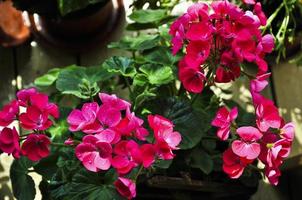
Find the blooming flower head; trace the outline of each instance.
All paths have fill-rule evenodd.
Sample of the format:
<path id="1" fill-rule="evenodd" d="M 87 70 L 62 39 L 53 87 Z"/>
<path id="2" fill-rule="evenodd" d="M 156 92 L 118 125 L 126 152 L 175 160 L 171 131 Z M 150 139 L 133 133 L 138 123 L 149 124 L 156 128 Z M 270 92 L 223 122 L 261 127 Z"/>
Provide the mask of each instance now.
<path id="1" fill-rule="evenodd" d="M 29 135 L 28 135 L 21 148 L 22 152 L 23 155 L 28 157 L 31 160 L 35 162 L 39 160 L 48 156 L 50 152 L 49 146 L 51 142 L 50 141 L 50 140 L 46 135 L 42 134 L 37 134 L 33 133 Z"/>
<path id="2" fill-rule="evenodd" d="M 238 114 L 238 110 L 237 107 L 233 108 L 230 112 L 226 107 L 221 107 L 217 112 L 216 116 L 215 117 L 212 122 L 212 126 L 218 127 L 217 136 L 218 137 L 222 140 L 227 140 L 229 136 L 230 132 L 230 128 L 233 121 L 237 118 Z"/>
<path id="3" fill-rule="evenodd" d="M 81 161 L 85 168 L 90 171 L 97 172 L 101 170 L 107 170 L 111 167 L 112 153 L 113 149 L 112 148 L 112 143 L 116 137 L 115 132 L 109 129 L 107 129 L 97 134 L 84 136 L 81 143 L 77 146 L 75 150 L 77 158 Z"/>
<path id="4" fill-rule="evenodd" d="M 15 127 L 12 129 L 8 128 L 4 128 L 0 133 L 0 150 L 6 153 L 11 154 L 12 154 L 14 158 L 20 158 L 20 149 L 19 140 L 19 136 L 15 128 Z"/>
<path id="5" fill-rule="evenodd" d="M 131 180 L 126 178 L 120 177 L 119 177 L 117 181 L 114 184 L 117 190 L 121 195 L 129 200 L 135 198 L 136 196 L 136 187 L 135 183 Z"/>
<path id="6" fill-rule="evenodd" d="M 278 112 L 278 110 L 276 106 L 269 100 L 263 99 L 261 103 L 256 107 L 256 123 L 260 131 L 266 132 L 269 128 L 279 128 L 281 123 L 281 118 Z"/>
<path id="7" fill-rule="evenodd" d="M 17 101 L 15 100 L 14 100 L 9 103 L 10 104 L 5 105 L 1 111 L 0 112 L 0 126 L 7 126 L 13 122 L 14 119 L 15 121 L 16 116 L 19 112 L 19 105 Z"/>
<path id="8" fill-rule="evenodd" d="M 255 159 L 259 156 L 261 148 L 259 143 L 258 142 L 262 137 L 262 133 L 256 128 L 248 126 L 246 127 L 241 127 L 237 129 L 237 133 L 240 137 L 240 140 L 235 140 L 232 144 L 232 149 L 235 154 L 246 159 L 251 160 Z"/>
<path id="9" fill-rule="evenodd" d="M 247 166 L 252 163 L 253 160 L 249 160 L 245 158 L 239 156 L 233 153 L 232 149 L 228 148 L 223 154 L 223 171 L 227 174 L 228 174 L 230 178 L 235 179 L 239 178 L 242 174 L 246 166 Z"/>
<path id="10" fill-rule="evenodd" d="M 30 102 L 29 103 L 30 99 L 30 95 L 31 96 L 38 93 L 38 92 L 36 88 L 27 88 L 29 89 L 24 89 L 17 92 L 17 98 L 21 106 L 22 106 L 26 107 Z"/>

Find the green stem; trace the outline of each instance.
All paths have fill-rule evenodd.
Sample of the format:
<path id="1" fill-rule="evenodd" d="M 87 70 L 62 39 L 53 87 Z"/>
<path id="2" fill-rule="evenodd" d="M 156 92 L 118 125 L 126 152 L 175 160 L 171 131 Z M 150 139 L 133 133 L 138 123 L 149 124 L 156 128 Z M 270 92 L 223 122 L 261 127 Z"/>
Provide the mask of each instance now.
<path id="1" fill-rule="evenodd" d="M 246 72 L 242 70 L 241 69 L 241 73 L 246 76 L 250 79 L 253 80 L 251 79 L 256 79 L 256 77 L 252 75 L 251 75 Z"/>
<path id="2" fill-rule="evenodd" d="M 273 21 L 277 16 L 280 11 L 284 5 L 284 2 L 282 2 L 272 15 L 268 18 L 267 23 L 262 32 L 263 33 L 265 33 L 268 27 L 271 27 L 271 25 Z"/>
<path id="3" fill-rule="evenodd" d="M 130 95 L 131 97 L 132 95 L 132 91 L 131 86 L 128 79 L 126 78 L 128 77 L 124 77 L 125 81 L 129 91 Z"/>
<path id="4" fill-rule="evenodd" d="M 136 175 L 134 180 L 135 180 L 136 183 L 138 177 L 141 173 L 143 169 L 143 165 L 141 165 L 137 174 Z"/>

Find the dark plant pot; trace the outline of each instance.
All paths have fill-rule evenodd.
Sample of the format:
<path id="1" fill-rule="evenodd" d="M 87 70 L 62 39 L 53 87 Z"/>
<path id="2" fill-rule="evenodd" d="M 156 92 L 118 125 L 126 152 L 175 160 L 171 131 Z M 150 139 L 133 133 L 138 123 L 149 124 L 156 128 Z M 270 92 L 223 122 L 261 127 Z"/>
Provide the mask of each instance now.
<path id="1" fill-rule="evenodd" d="M 120 20 L 123 12 L 123 4 L 122 0 L 115 0 L 117 7 L 113 7 L 113 0 L 109 0 L 105 5 L 101 5 L 97 4 L 80 11 L 68 16 L 64 17 L 57 18 L 53 18 L 45 16 L 40 16 L 36 14 L 32 15 L 29 15 L 29 19 L 33 33 L 39 40 L 45 43 L 50 44 L 54 46 L 66 48 L 75 51 L 82 51 L 95 45 L 99 44 L 100 41 L 107 37 L 109 33 L 113 30 L 116 25 Z"/>
<path id="2" fill-rule="evenodd" d="M 138 193 L 136 199 L 141 200 L 151 200 L 155 199 L 160 200 L 175 200 L 179 199 L 202 200 L 230 200 L 228 199 L 237 200 L 248 200 L 257 190 L 257 186 L 251 187 L 246 186 L 239 182 L 229 183 L 209 182 L 205 181 L 188 179 L 180 177 L 154 176 L 143 183 L 145 184 L 139 184 L 137 189 Z"/>

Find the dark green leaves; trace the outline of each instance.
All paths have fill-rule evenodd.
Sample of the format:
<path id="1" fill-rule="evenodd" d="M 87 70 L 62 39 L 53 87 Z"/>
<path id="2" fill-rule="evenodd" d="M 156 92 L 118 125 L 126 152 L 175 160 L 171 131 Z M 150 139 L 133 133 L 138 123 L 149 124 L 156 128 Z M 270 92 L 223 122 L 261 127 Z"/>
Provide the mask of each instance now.
<path id="1" fill-rule="evenodd" d="M 136 68 L 135 70 L 134 62 L 130 59 L 126 57 L 118 57 L 114 56 L 106 60 L 103 64 L 103 66 L 108 72 L 122 75 L 128 77 L 134 77 L 134 76 L 136 73 Z"/>
<path id="2" fill-rule="evenodd" d="M 144 53 L 144 57 L 145 61 L 157 64 L 161 64 L 163 65 L 170 66 L 174 65 L 177 61 L 178 60 L 177 57 L 173 56 L 170 49 L 167 47 L 163 47 L 159 46 L 161 47 L 157 47 L 149 51 L 145 52 Z"/>
<path id="3" fill-rule="evenodd" d="M 210 155 L 204 151 L 198 148 L 195 148 L 191 153 L 190 158 L 190 165 L 194 168 L 198 168 L 204 172 L 206 174 L 208 174 L 212 172 L 214 165 L 214 163 Z"/>
<path id="4" fill-rule="evenodd" d="M 148 80 L 150 84 L 159 85 L 166 84 L 173 80 L 174 78 L 174 76 L 171 67 L 153 64 L 147 64 L 140 67 L 139 70 L 144 73 Z"/>
<path id="5" fill-rule="evenodd" d="M 112 76 L 104 68 L 100 67 L 80 67 L 73 65 L 62 70 L 59 75 L 56 84 L 57 89 L 64 94 L 71 94 L 83 99 L 87 99 L 95 95 L 99 92 L 100 89 L 96 82 L 103 81 L 104 81 L 110 78 Z"/>
<path id="6" fill-rule="evenodd" d="M 107 46 L 110 48 L 117 48 L 132 51 L 140 51 L 153 48 L 159 44 L 159 40 L 160 40 L 159 36 L 155 35 L 150 35 L 142 34 L 142 35 L 135 37 L 125 37 L 118 42 L 114 42 Z"/>
<path id="7" fill-rule="evenodd" d="M 11 179 L 14 196 L 19 200 L 25 200 L 34 199 L 36 194 L 34 181 L 33 180 L 27 173 L 28 173 L 28 169 L 33 166 L 33 163 L 30 161 L 25 157 L 21 157 L 20 159 L 14 161 L 10 169 L 10 177 Z"/>
<path id="8" fill-rule="evenodd" d="M 132 20 L 139 23 L 145 23 L 158 22 L 165 18 L 167 14 L 166 15 L 166 10 L 162 9 L 153 10 L 149 9 L 147 10 L 137 10 L 132 13 L 129 17 Z"/>
<path id="9" fill-rule="evenodd" d="M 47 73 L 42 76 L 35 79 L 34 84 L 39 87 L 43 87 L 52 85 L 57 79 L 60 72 L 60 69 L 59 68 L 56 68 L 49 70 Z"/>

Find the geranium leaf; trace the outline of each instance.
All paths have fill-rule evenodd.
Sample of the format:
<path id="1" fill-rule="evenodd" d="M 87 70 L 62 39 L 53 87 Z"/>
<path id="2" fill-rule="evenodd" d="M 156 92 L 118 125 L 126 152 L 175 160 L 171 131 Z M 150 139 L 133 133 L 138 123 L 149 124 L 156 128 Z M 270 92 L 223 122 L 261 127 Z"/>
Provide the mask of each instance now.
<path id="1" fill-rule="evenodd" d="M 148 79 L 150 84 L 159 85 L 166 84 L 170 82 L 174 79 L 173 71 L 172 71 L 171 67 L 159 65 L 151 64 L 148 64 L 141 66 L 139 70 L 143 72 L 146 76 Z"/>
<path id="2" fill-rule="evenodd" d="M 167 66 L 171 66 L 175 63 L 177 62 L 178 58 L 172 55 L 171 51 L 172 50 L 167 47 L 159 46 L 144 52 L 143 56 L 144 56 L 145 61 L 157 64 L 161 64 Z"/>
<path id="3" fill-rule="evenodd" d="M 115 56 L 106 60 L 103 64 L 103 66 L 108 72 L 122 75 L 128 77 L 134 77 L 136 73 L 136 71 L 133 60 L 126 57 L 119 57 Z"/>
<path id="4" fill-rule="evenodd" d="M 108 2 L 108 0 L 67 0 L 69 1 L 63 0 L 57 0 L 58 4 L 58 7 L 61 14 L 63 16 L 75 11 L 83 9 L 90 5 L 103 2 L 102 3 L 104 4 Z"/>
<path id="5" fill-rule="evenodd" d="M 202 150 L 198 148 L 197 148 L 193 150 L 190 156 L 190 165 L 194 168 L 198 168 L 204 172 L 206 174 L 208 174 L 212 172 L 213 170 L 214 164 L 213 160 L 209 154 Z"/>
<path id="6" fill-rule="evenodd" d="M 47 73 L 42 76 L 39 77 L 35 79 L 34 84 L 39 87 L 46 87 L 51 85 L 54 84 L 57 79 L 61 69 L 57 68 L 56 68 L 49 70 Z"/>
<path id="7" fill-rule="evenodd" d="M 10 173 L 10 177 L 11 179 L 14 196 L 19 200 L 25 200 L 34 199 L 36 194 L 34 181 L 33 181 L 32 177 L 27 174 L 28 173 L 28 169 L 33 166 L 33 162 L 32 162 L 25 157 L 21 157 L 20 159 L 16 160 L 14 160 L 12 166 L 11 164 Z"/>
<path id="8" fill-rule="evenodd" d="M 158 22 L 165 18 L 166 16 L 166 10 L 162 9 L 153 10 L 149 9 L 145 10 L 137 10 L 132 13 L 129 17 L 132 20 L 139 23 L 145 23 Z"/>
<path id="9" fill-rule="evenodd" d="M 110 48 L 116 48 L 133 51 L 136 50 L 140 51 L 153 48 L 158 45 L 160 38 L 158 35 L 150 35 L 144 34 L 137 37 L 125 37 L 118 42 L 114 42 L 107 46 Z"/>

